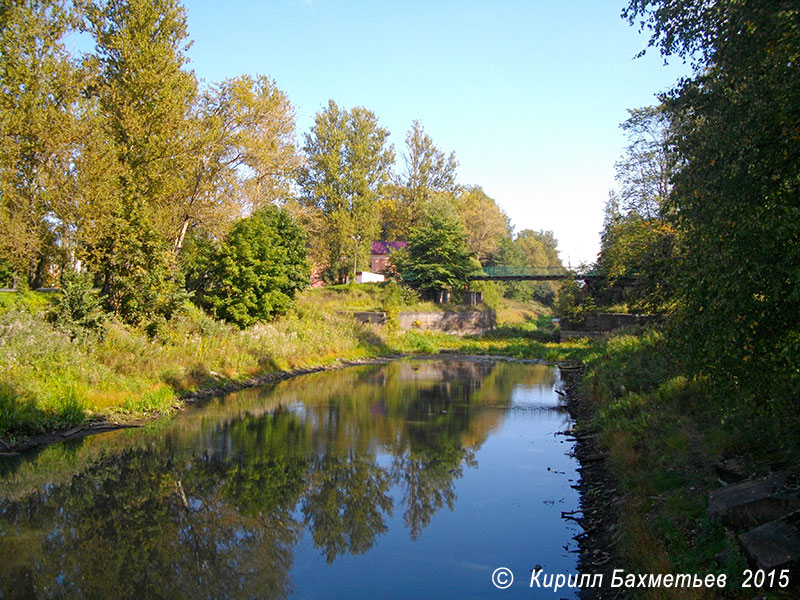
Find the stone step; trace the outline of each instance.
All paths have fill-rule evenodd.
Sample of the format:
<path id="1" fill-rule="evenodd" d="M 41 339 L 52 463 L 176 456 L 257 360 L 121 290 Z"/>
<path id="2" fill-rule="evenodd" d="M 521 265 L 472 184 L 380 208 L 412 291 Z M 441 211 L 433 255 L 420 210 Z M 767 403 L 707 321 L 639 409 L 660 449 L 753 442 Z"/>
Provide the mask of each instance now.
<path id="1" fill-rule="evenodd" d="M 797 576 L 797 569 L 800 564 L 800 510 L 760 526 L 739 536 L 739 540 L 745 552 L 756 568 L 766 570 L 775 569 L 779 570 L 787 568 L 794 571 L 793 576 Z"/>
<path id="2" fill-rule="evenodd" d="M 800 509 L 800 476 L 786 472 L 780 472 L 755 480 L 724 487 L 710 493 L 709 499 L 708 516 L 721 519 L 729 527 L 747 529 L 775 520 Z"/>

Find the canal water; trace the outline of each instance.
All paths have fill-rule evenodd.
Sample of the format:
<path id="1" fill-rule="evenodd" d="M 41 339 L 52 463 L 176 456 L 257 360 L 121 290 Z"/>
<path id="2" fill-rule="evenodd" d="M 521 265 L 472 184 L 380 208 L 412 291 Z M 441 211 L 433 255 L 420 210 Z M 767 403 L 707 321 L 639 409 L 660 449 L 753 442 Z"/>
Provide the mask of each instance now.
<path id="1" fill-rule="evenodd" d="M 406 360 L 307 375 L 265 387 L 238 392 L 141 429 L 123 430 L 50 446 L 39 452 L 0 461 L 0 598 L 294 598 L 298 599 L 449 598 L 575 598 L 575 590 L 529 589 L 532 568 L 539 565 L 548 573 L 575 574 L 578 526 L 561 515 L 578 508 L 576 460 L 570 456 L 571 444 L 557 432 L 570 428 L 570 419 L 554 390 L 561 386 L 557 368 L 485 359 L 454 359 Z M 496 589 L 491 576 L 501 566 L 513 572 L 513 585 Z M 497 583 L 510 583 L 509 575 L 497 572 Z"/>

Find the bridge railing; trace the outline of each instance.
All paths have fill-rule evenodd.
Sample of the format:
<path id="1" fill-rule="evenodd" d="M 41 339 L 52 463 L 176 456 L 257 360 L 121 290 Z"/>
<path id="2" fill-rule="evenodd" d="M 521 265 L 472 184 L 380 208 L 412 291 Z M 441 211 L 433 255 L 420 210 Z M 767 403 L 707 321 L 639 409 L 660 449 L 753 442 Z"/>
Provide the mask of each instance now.
<path id="1" fill-rule="evenodd" d="M 568 275 L 569 271 L 562 267 L 540 267 L 518 266 L 483 266 L 483 275 L 490 277 L 508 277 L 531 276 Z"/>

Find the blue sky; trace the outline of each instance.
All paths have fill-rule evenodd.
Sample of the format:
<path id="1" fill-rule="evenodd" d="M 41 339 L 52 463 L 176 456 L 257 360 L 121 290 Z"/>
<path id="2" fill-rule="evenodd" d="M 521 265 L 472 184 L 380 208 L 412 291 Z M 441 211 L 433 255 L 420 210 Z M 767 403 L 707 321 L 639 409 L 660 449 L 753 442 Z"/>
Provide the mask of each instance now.
<path id="1" fill-rule="evenodd" d="M 245 73 L 270 75 L 288 95 L 296 110 L 299 142 L 329 98 L 348 108 L 358 105 L 372 110 L 391 133 L 400 166 L 406 130 L 418 118 L 440 149 L 456 151 L 459 183 L 480 185 L 510 216 L 515 229 L 549 229 L 555 232 L 564 262 L 594 261 L 598 250 L 603 206 L 614 180 L 614 165 L 626 143 L 618 126 L 627 116 L 626 109 L 655 103 L 655 95 L 689 72 L 678 60 L 666 67 L 654 50 L 641 59 L 632 58 L 646 46 L 647 38 L 619 17 L 624 1 L 593 0 L 463 1 L 456 2 L 293 0 L 186 0 L 189 33 L 194 42 L 187 54 L 198 77 L 210 83 Z"/>

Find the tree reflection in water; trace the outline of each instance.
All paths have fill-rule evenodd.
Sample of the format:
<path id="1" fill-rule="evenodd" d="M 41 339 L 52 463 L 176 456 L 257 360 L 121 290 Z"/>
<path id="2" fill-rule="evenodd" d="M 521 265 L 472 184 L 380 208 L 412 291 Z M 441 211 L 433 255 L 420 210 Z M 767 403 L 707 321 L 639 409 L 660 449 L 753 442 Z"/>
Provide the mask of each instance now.
<path id="1" fill-rule="evenodd" d="M 406 361 L 318 374 L 287 381 L 267 389 L 249 390 L 183 414 L 168 426 L 84 439 L 81 443 L 52 447 L 7 469 L 0 486 L 0 598 L 130 598 L 276 598 L 289 594 L 294 549 L 307 527 L 314 544 L 330 563 L 345 553 L 360 554 L 369 550 L 386 530 L 397 501 L 411 539 L 415 541 L 437 512 L 456 503 L 455 482 L 467 467 L 476 466 L 475 453 L 492 430 L 500 424 L 515 382 L 552 376 L 552 371 L 522 365 L 476 361 Z"/>

